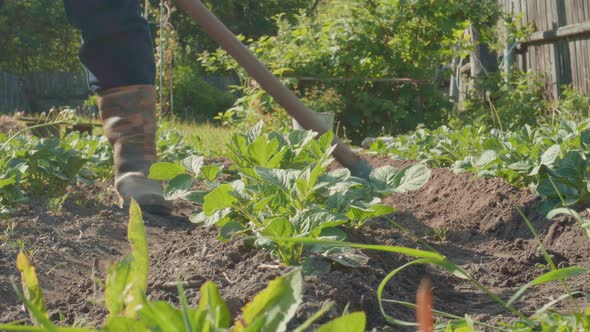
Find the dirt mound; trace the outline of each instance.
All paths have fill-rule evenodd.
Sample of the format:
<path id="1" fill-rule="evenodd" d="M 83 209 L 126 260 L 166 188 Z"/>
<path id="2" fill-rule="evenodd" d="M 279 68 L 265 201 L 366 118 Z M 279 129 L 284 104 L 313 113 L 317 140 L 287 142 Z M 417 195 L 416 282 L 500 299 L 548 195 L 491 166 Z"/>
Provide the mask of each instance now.
<path id="1" fill-rule="evenodd" d="M 474 275 L 480 282 L 505 299 L 511 295 L 521 286 L 547 270 L 538 265 L 543 262 L 537 243 L 518 212 L 517 207 L 528 217 L 560 266 L 578 265 L 590 267 L 590 242 L 572 221 L 564 218 L 556 222 L 549 222 L 536 213 L 537 198 L 527 190 L 518 190 L 496 179 L 488 180 L 478 178 L 470 174 L 454 174 L 448 170 L 436 169 L 430 182 L 419 191 L 388 197 L 385 202 L 398 208 L 393 219 L 419 236 Z M 74 188 L 60 214 L 49 211 L 39 201 L 10 219 L 0 222 L 6 231 L 0 246 L 0 323 L 27 318 L 10 284 L 10 276 L 17 274 L 14 261 L 19 248 L 24 247 L 33 258 L 53 319 L 99 326 L 107 313 L 100 303 L 102 293 L 99 280 L 105 277 L 107 267 L 127 252 L 126 231 L 127 214 L 102 202 L 112 202 L 112 197 L 105 197 L 108 187 Z M 240 240 L 229 243 L 218 242 L 216 230 L 196 228 L 188 222 L 188 217 L 196 208 L 186 203 L 178 203 L 172 220 L 146 218 L 151 268 L 148 297 L 178 302 L 174 281 L 179 277 L 185 284 L 189 300 L 192 304 L 198 303 L 198 287 L 207 280 L 213 280 L 219 287 L 234 314 L 273 278 L 284 273 L 287 269 L 276 265 L 267 252 L 250 249 Z M 383 330 L 400 330 L 387 326 L 379 311 L 376 295 L 377 286 L 387 274 L 407 261 L 405 257 L 379 252 L 366 252 L 371 259 L 367 267 L 355 269 L 335 267 L 330 273 L 306 277 L 304 303 L 295 318 L 301 322 L 330 299 L 339 303 L 325 318 L 338 316 L 348 303 L 350 310 L 366 310 L 370 326 Z M 511 317 L 502 308 L 470 284 L 431 267 L 417 266 L 406 271 L 389 283 L 385 290 L 385 298 L 413 301 L 420 278 L 431 277 L 435 286 L 435 308 L 460 315 L 467 313 L 479 319 L 491 322 Z M 350 234 L 349 241 L 416 247 L 421 247 L 413 238 L 401 232 L 385 217 L 368 224 L 359 232 Z M 533 289 L 518 306 L 528 314 L 539 308 L 550 298 L 563 293 L 559 285 L 548 284 Z M 397 318 L 413 320 L 413 311 L 388 304 L 387 311 Z M 580 277 L 569 282 L 570 290 L 590 292 L 589 278 Z M 371 156 L 373 166 L 388 164 L 400 167 L 408 164 Z"/>

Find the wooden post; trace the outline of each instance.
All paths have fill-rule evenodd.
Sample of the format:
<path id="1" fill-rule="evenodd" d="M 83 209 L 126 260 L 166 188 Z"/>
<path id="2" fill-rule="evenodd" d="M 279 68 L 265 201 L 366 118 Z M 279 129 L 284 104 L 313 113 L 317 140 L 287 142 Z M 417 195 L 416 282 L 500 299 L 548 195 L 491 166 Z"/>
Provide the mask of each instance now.
<path id="1" fill-rule="evenodd" d="M 458 101 L 459 93 L 459 78 L 460 74 L 457 74 L 460 61 L 460 59 L 458 58 L 453 58 L 451 69 L 452 72 L 450 80 L 449 93 L 450 98 L 454 100 L 454 101 Z"/>
<path id="2" fill-rule="evenodd" d="M 471 37 L 471 42 L 473 46 L 473 49 L 470 56 L 470 65 L 471 81 L 469 85 L 469 90 L 474 90 L 476 80 L 484 74 L 484 70 L 481 61 L 481 49 L 478 47 L 480 38 L 478 32 L 472 24 L 469 28 L 469 30 Z M 476 91 L 479 98 L 484 98 L 484 92 L 480 91 Z"/>
<path id="3" fill-rule="evenodd" d="M 423 95 L 419 95 L 417 98 L 417 105 L 416 116 L 419 124 L 422 123 L 422 125 L 425 121 L 425 115 L 424 111 L 425 107 L 425 98 Z"/>

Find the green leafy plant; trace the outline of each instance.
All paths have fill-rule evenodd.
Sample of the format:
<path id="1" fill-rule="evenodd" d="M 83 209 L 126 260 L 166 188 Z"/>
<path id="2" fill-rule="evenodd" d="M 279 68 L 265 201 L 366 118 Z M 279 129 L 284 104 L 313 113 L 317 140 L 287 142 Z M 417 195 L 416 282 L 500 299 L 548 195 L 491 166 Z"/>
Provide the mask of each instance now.
<path id="1" fill-rule="evenodd" d="M 509 312 L 516 317 L 516 321 L 510 325 L 502 323 L 494 324 L 479 322 L 470 318 L 468 314 L 462 317 L 437 310 L 433 310 L 433 314 L 442 319 L 436 323 L 436 330 L 453 331 L 477 331 L 481 328 L 486 330 L 509 331 L 551 331 L 558 327 L 564 331 L 572 331 L 585 330 L 590 324 L 590 307 L 583 311 L 577 301 L 577 297 L 590 297 L 584 292 L 571 292 L 564 280 L 590 274 L 590 268 L 576 266 L 563 268 L 558 268 L 540 239 L 532 224 L 522 211 L 518 210 L 537 242 L 550 271 L 540 275 L 517 290 L 508 300 L 504 300 L 478 281 L 470 274 L 419 237 L 392 220 L 386 217 L 392 225 L 416 240 L 429 250 L 420 250 L 403 247 L 340 242 L 320 239 L 292 238 L 285 238 L 284 241 L 320 245 L 328 247 L 345 247 L 396 253 L 417 258 L 391 271 L 382 281 L 377 290 L 377 295 L 383 317 L 391 324 L 408 327 L 416 327 L 416 323 L 397 319 L 389 314 L 385 309 L 384 303 L 391 303 L 410 308 L 417 309 L 415 304 L 404 301 L 384 298 L 385 286 L 390 283 L 393 278 L 406 268 L 415 265 L 431 265 L 441 269 L 456 277 L 467 280 L 475 287 L 505 308 Z M 560 282 L 564 289 L 564 294 L 547 303 L 529 317 L 515 308 L 515 304 L 530 288 L 551 282 Z M 558 303 L 565 300 L 570 300 L 574 305 L 574 312 L 566 314 L 555 312 L 552 308 Z M 559 213 L 564 211 L 555 211 Z"/>
<path id="2" fill-rule="evenodd" d="M 164 131 L 158 130 L 156 142 L 158 154 L 158 158 L 160 161 L 171 162 L 177 161 L 188 157 L 197 153 L 195 148 L 199 150 L 200 146 L 194 147 L 185 143 L 181 133 L 176 130 Z"/>
<path id="3" fill-rule="evenodd" d="M 77 132 L 71 132 L 60 140 L 60 146 L 66 150 L 75 150 L 79 152 L 80 156 L 87 161 L 84 166 L 80 171 L 80 178 L 85 179 L 84 182 L 90 182 L 87 180 L 103 179 L 108 178 L 114 175 L 113 168 L 113 158 L 112 149 L 105 136 L 84 135 Z"/>
<path id="4" fill-rule="evenodd" d="M 24 129 L 9 136 L 0 132 L 0 201 L 0 218 L 5 218 L 13 213 L 18 204 L 26 202 L 29 198 L 36 197 L 49 193 L 47 198 L 53 202 L 55 207 L 59 207 L 64 192 L 67 187 L 79 183 L 91 184 L 96 180 L 103 180 L 113 176 L 113 158 L 112 149 L 105 136 L 95 136 L 72 132 L 58 139 L 52 138 L 39 138 L 27 135 Z M 177 161 L 196 153 L 195 147 L 185 143 L 179 131 L 175 130 L 158 130 L 156 142 L 159 158 L 164 161 Z"/>
<path id="5" fill-rule="evenodd" d="M 300 269 L 294 269 L 283 276 L 275 279 L 242 308 L 242 314 L 232 325 L 230 313 L 217 287 L 211 282 L 204 283 L 201 287 L 201 298 L 197 308 L 190 308 L 181 283 L 177 283 L 181 305 L 179 309 L 164 301 L 149 301 L 146 296 L 148 273 L 148 249 L 140 207 L 132 201 L 128 230 L 128 238 L 131 245 L 131 252 L 110 269 L 106 280 L 105 301 L 109 314 L 101 331 L 161 331 L 165 332 L 186 331 L 232 331 L 236 332 L 257 331 L 286 331 L 287 327 L 302 302 L 303 278 Z M 0 329 L 7 331 L 21 331 L 25 329 L 31 331 L 95 331 L 91 329 L 68 327 L 58 327 L 48 319 L 42 292 L 34 268 L 22 252 L 18 256 L 17 264 L 21 274 L 23 292 L 19 293 L 31 316 L 33 322 L 39 328 L 8 324 L 0 325 Z M 331 332 L 342 331 L 342 327 L 346 325 L 347 331 L 365 331 L 365 314 L 360 312 L 345 315 L 318 327 L 316 331 Z M 295 331 L 303 331 L 310 327 L 327 309 L 314 315 Z"/>
<path id="6" fill-rule="evenodd" d="M 25 171 L 22 175 L 22 179 L 27 189 L 34 195 L 39 195 L 48 192 L 63 193 L 65 187 L 79 180 L 84 180 L 79 175 L 82 168 L 87 161 L 86 159 L 82 158 L 77 150 L 66 150 L 59 146 L 59 142 L 54 139 L 41 139 L 37 144 L 32 146 L 32 149 L 16 151 L 15 156 L 8 163 L 9 168 L 21 169 Z"/>
<path id="7" fill-rule="evenodd" d="M 557 104 L 553 109 L 555 113 L 551 114 L 552 119 L 565 119 L 573 121 L 582 121 L 590 116 L 590 96 L 577 90 L 572 85 L 562 86 L 561 96 Z"/>
<path id="8" fill-rule="evenodd" d="M 311 131 L 295 131 L 285 134 L 277 132 L 264 133 L 261 122 L 244 134 L 233 134 L 228 148 L 238 178 L 222 182 L 214 180 L 221 170 L 214 166 L 203 168 L 203 158 L 190 157 L 182 161 L 181 165 L 165 163 L 155 164 L 150 171 L 150 178 L 169 181 L 164 193 L 168 199 L 183 198 L 202 206 L 202 211 L 191 216 L 191 221 L 206 227 L 216 225 L 219 229 L 219 239 L 229 240 L 238 235 L 254 236 L 256 246 L 270 248 L 285 265 L 299 265 L 304 248 L 301 244 L 271 242 L 270 237 L 278 238 L 287 237 L 333 238 L 344 239 L 345 235 L 337 227 L 343 225 L 359 228 L 369 220 L 396 211 L 391 207 L 380 204 L 382 196 L 418 189 L 430 179 L 430 171 L 423 165 L 415 165 L 400 170 L 387 166 L 376 169 L 371 173 L 368 181 L 350 175 L 350 171 L 343 169 L 328 171 L 328 167 L 332 162 L 333 134 L 329 132 L 316 139 L 316 134 Z M 194 191 L 190 189 L 197 179 L 204 180 L 210 189 L 203 191 Z"/>
<path id="9" fill-rule="evenodd" d="M 456 130 L 444 126 L 434 130 L 420 129 L 411 134 L 398 136 L 387 143 L 377 140 L 370 148 L 379 153 L 391 155 L 399 159 L 417 160 L 432 166 L 452 168 L 456 173 L 468 171 L 483 177 L 500 177 L 516 187 L 531 186 L 542 198 L 541 209 L 543 213 L 560 206 L 582 207 L 590 203 L 587 188 L 590 178 L 588 171 L 588 163 L 590 140 L 590 123 L 586 120 L 581 122 L 564 121 L 554 126 L 547 124 L 536 127 L 526 125 L 519 130 L 503 132 L 483 126 L 479 127 L 469 126 Z"/>
<path id="10" fill-rule="evenodd" d="M 590 203 L 590 194 L 588 186 L 590 182 L 588 171 L 590 164 L 586 156 L 578 151 L 569 151 L 564 158 L 555 163 L 554 167 L 550 168 L 544 168 L 540 181 L 534 187 L 535 190 L 543 200 L 542 211 L 546 212 L 550 210 L 561 206 L 570 207 L 588 206 Z"/>
<path id="11" fill-rule="evenodd" d="M 475 82 L 476 87 L 470 92 L 460 112 L 457 112 L 451 122 L 457 126 L 472 123 L 489 126 L 502 130 L 517 129 L 525 125 L 538 125 L 550 117 L 545 112 L 551 109 L 550 104 L 544 97 L 544 82 L 542 76 L 535 72 L 522 72 L 514 69 L 507 75 L 502 72 L 487 75 Z"/>
<path id="12" fill-rule="evenodd" d="M 284 127 L 288 127 L 290 124 L 287 114 L 276 102 L 273 98 L 268 95 L 258 84 L 250 81 L 239 86 L 234 87 L 235 91 L 240 97 L 236 99 L 232 107 L 223 112 L 218 113 L 215 119 L 221 122 L 222 125 L 231 127 L 240 130 L 246 130 L 251 127 L 262 121 L 269 127 L 277 128 Z"/>

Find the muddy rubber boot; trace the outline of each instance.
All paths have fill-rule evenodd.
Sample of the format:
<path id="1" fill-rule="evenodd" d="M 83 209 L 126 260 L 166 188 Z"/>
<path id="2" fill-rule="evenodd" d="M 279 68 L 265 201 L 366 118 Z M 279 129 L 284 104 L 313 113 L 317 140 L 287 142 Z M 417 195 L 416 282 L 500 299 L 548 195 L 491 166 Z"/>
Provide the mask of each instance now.
<path id="1" fill-rule="evenodd" d="M 115 173 L 115 187 L 120 199 L 120 207 L 127 207 L 132 197 L 136 200 L 144 212 L 160 215 L 169 215 L 172 207 L 171 202 L 165 200 L 162 193 L 162 184 L 158 181 L 152 180 L 147 178 L 150 166 L 156 161 L 157 155 L 155 142 L 156 124 L 155 114 L 156 108 L 156 98 L 155 87 L 151 85 L 133 85 L 109 89 L 99 94 L 98 103 L 99 110 L 105 134 L 113 148 Z"/>

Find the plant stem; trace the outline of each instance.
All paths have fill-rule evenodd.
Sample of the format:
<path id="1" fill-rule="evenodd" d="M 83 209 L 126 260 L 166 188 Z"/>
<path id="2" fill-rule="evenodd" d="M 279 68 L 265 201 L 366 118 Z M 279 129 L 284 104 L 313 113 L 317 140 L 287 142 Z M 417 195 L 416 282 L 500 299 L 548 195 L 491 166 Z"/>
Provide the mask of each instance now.
<path id="1" fill-rule="evenodd" d="M 558 269 L 556 265 L 551 258 L 545 247 L 539 237 L 531 222 L 524 214 L 520 208 L 516 207 L 517 210 L 524 220 L 530 230 L 533 234 L 537 242 L 543 253 L 545 259 L 548 263 L 552 270 L 556 270 Z M 559 280 L 564 289 L 569 296 L 573 303 L 573 304 L 578 312 L 582 311 L 579 305 L 576 300 L 573 296 L 570 289 L 567 285 L 564 280 Z"/>
<path id="2" fill-rule="evenodd" d="M 4 150 L 9 143 L 17 137 L 22 134 L 28 130 L 33 129 L 60 124 L 65 123 L 63 122 L 65 121 L 61 120 L 60 121 L 50 122 L 45 123 L 36 125 L 22 129 L 18 131 L 7 139 L 7 141 L 1 146 L 0 147 L 0 151 Z"/>
<path id="3" fill-rule="evenodd" d="M 474 278 L 466 271 L 454 263 L 450 260 L 445 258 L 449 263 L 463 275 L 476 287 L 497 302 L 512 313 L 522 319 L 527 320 L 528 318 L 523 314 L 516 309 L 509 305 L 497 295 L 492 292 L 486 287 Z M 387 219 L 397 228 L 401 230 L 406 233 L 432 251 L 443 256 L 445 256 L 425 241 L 412 232 L 402 226 L 390 218 L 384 217 Z"/>

